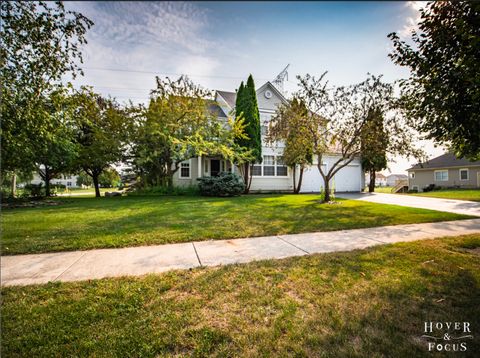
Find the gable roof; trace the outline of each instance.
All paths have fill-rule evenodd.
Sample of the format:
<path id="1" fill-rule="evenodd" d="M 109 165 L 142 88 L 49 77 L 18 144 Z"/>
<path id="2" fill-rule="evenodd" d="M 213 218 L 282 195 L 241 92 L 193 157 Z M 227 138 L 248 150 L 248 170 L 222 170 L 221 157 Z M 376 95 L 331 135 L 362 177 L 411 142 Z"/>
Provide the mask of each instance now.
<path id="1" fill-rule="evenodd" d="M 210 114 L 211 114 L 217 117 L 222 117 L 226 118 L 228 117 L 223 110 L 215 101 L 211 100 L 209 100 L 207 104 L 207 108 Z"/>
<path id="2" fill-rule="evenodd" d="M 408 178 L 407 175 L 403 174 L 391 174 L 387 176 L 387 179 L 393 177 L 399 178 L 402 179 L 406 179 Z"/>
<path id="3" fill-rule="evenodd" d="M 386 178 L 383 174 L 379 173 L 376 173 L 376 178 L 379 179 L 386 179 Z"/>
<path id="4" fill-rule="evenodd" d="M 283 94 L 278 90 L 276 86 L 275 86 L 269 81 L 268 81 L 256 90 L 256 93 L 263 91 L 264 88 L 268 86 L 269 87 L 273 89 L 273 90 L 283 103 L 286 103 L 287 101 L 287 100 Z"/>
<path id="5" fill-rule="evenodd" d="M 465 158 L 458 159 L 453 153 L 445 153 L 445 154 L 427 161 L 424 163 L 418 163 L 407 170 L 422 169 L 432 169 L 436 168 L 457 167 L 480 166 L 480 161 L 471 161 Z"/>
<path id="6" fill-rule="evenodd" d="M 216 92 L 222 97 L 231 108 L 233 108 L 235 107 L 236 99 L 236 92 L 221 91 L 217 90 Z"/>

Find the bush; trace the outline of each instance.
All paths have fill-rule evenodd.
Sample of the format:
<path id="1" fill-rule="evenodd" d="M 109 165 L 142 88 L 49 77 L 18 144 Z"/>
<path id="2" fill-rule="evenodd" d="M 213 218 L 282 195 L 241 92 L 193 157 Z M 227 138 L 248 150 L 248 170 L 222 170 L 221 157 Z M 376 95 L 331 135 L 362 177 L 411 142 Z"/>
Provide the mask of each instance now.
<path id="1" fill-rule="evenodd" d="M 198 178 L 199 184 L 199 188 L 201 195 L 210 196 L 218 196 L 222 197 L 229 196 L 237 196 L 243 193 L 245 189 L 245 185 L 242 178 L 238 175 L 234 173 L 225 172 L 221 172 L 218 176 L 212 177 L 206 177 Z"/>
<path id="2" fill-rule="evenodd" d="M 138 187 L 131 191 L 132 186 L 128 186 L 126 190 L 128 196 L 160 196 L 164 195 L 165 196 L 169 195 L 176 196 L 185 196 L 198 195 L 199 192 L 197 186 L 178 187 L 174 187 L 170 189 L 170 188 L 162 186 L 155 186 L 140 188 Z"/>
<path id="3" fill-rule="evenodd" d="M 435 184 L 429 184 L 429 185 L 423 188 L 423 192 L 429 192 L 435 190 L 435 186 L 436 188 Z"/>
<path id="4" fill-rule="evenodd" d="M 40 184 L 26 184 L 24 187 L 23 191 L 23 195 L 24 197 L 28 197 L 39 198 L 44 196 L 45 192 L 43 187 L 43 183 L 38 183 Z"/>

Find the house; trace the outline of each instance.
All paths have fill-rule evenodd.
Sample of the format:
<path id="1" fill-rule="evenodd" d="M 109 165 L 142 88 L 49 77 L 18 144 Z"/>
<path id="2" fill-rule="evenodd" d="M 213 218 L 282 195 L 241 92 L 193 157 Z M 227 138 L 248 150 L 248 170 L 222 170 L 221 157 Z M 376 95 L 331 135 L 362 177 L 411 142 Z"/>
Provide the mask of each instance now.
<path id="1" fill-rule="evenodd" d="M 453 153 L 446 153 L 423 163 L 419 163 L 408 169 L 409 177 L 409 189 L 423 191 L 423 189 L 431 184 L 441 187 L 472 188 L 476 188 L 480 187 L 480 161 L 470 161 L 465 158 L 457 159 Z"/>
<path id="2" fill-rule="evenodd" d="M 387 186 L 392 187 L 396 186 L 399 182 L 403 181 L 407 181 L 408 178 L 407 175 L 403 174 L 391 174 L 386 177 L 386 182 Z"/>
<path id="3" fill-rule="evenodd" d="M 274 147 L 265 145 L 265 137 L 270 119 L 274 115 L 278 105 L 287 101 L 283 91 L 283 83 L 279 83 L 278 76 L 276 80 L 267 82 L 258 88 L 256 92 L 261 124 L 263 162 L 253 167 L 251 191 L 293 191 L 292 174 L 292 169 L 287 167 L 282 160 L 283 144 L 279 143 Z M 189 186 L 197 184 L 197 178 L 204 176 L 214 176 L 223 171 L 232 171 L 239 174 L 238 167 L 220 157 L 210 156 L 201 156 L 182 162 L 179 169 L 174 175 L 173 181 L 176 186 Z M 364 177 L 361 165 L 360 159 L 358 158 L 339 171 L 330 184 L 335 191 L 358 192 L 364 187 Z M 228 115 L 235 107 L 236 93 L 216 90 L 213 108 L 210 104 L 210 110 L 215 112 L 220 120 L 226 121 Z M 313 165 L 305 169 L 302 184 L 301 192 L 319 192 L 323 186 L 323 180 L 317 167 L 318 160 L 314 160 Z M 339 158 L 338 154 L 332 153 L 323 157 L 323 164 L 326 169 Z"/>
<path id="4" fill-rule="evenodd" d="M 375 176 L 375 186 L 378 187 L 383 187 L 387 186 L 387 177 L 380 173 L 376 173 Z M 366 177 L 365 179 L 366 185 L 368 185 L 370 181 L 370 177 L 369 173 L 366 173 Z"/>
<path id="5" fill-rule="evenodd" d="M 50 180 L 50 185 L 63 185 L 68 188 L 75 188 L 79 187 L 77 184 L 77 175 L 65 174 L 67 175 L 63 175 L 59 178 L 54 178 Z M 28 183 L 33 184 L 39 185 L 41 182 L 44 186 L 45 184 L 42 178 L 36 173 L 33 174 L 33 179 Z"/>

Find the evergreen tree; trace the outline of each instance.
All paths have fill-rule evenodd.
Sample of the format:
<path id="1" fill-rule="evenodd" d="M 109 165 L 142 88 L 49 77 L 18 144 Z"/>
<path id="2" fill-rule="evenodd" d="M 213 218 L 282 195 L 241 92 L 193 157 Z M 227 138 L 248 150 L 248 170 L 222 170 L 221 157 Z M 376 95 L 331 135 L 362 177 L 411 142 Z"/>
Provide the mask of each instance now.
<path id="1" fill-rule="evenodd" d="M 362 167 L 364 171 L 369 173 L 370 180 L 369 185 L 369 192 L 374 192 L 376 172 L 387 168 L 387 158 L 386 153 L 388 145 L 388 136 L 385 132 L 384 127 L 384 120 L 382 112 L 377 108 L 370 108 L 362 131 L 361 140 L 361 147 Z"/>
<path id="2" fill-rule="evenodd" d="M 251 166 L 255 163 L 261 163 L 262 159 L 262 150 L 260 122 L 260 118 L 254 81 L 251 74 L 248 78 L 246 86 L 242 82 L 237 92 L 236 105 L 236 112 L 237 120 L 243 119 L 245 127 L 245 138 L 239 138 L 237 144 L 250 150 L 254 159 L 252 162 L 245 162 L 242 169 L 246 187 L 245 192 L 248 193 L 250 188 L 252 178 L 251 171 Z"/>

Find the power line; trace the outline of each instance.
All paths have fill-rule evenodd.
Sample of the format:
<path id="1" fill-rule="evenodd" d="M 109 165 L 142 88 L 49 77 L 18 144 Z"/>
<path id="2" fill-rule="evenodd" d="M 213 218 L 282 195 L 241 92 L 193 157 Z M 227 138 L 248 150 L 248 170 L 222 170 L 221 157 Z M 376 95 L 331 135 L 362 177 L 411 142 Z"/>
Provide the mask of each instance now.
<path id="1" fill-rule="evenodd" d="M 95 67 L 84 67 L 85 70 L 106 71 L 136 73 L 153 74 L 157 75 L 170 76 L 178 76 L 185 75 L 191 77 L 209 78 L 230 79 L 239 79 L 241 80 L 246 78 L 242 77 L 231 76 L 209 75 L 205 75 L 178 73 L 166 73 L 151 71 L 123 69 L 101 68 Z M 262 78 L 257 78 L 255 79 L 267 81 L 272 81 L 272 79 Z M 287 80 L 288 82 L 292 82 Z"/>

